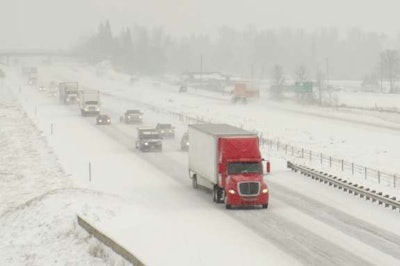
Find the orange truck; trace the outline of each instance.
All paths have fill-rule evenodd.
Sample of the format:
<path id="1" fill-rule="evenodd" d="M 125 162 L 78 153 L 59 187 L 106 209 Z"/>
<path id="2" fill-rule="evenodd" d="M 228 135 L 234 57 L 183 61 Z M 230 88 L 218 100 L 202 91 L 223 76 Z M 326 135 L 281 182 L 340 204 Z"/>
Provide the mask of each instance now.
<path id="1" fill-rule="evenodd" d="M 257 89 L 249 89 L 246 83 L 236 83 L 232 92 L 232 102 L 235 103 L 239 101 L 246 102 L 248 98 L 257 98 L 257 100 L 260 96 L 259 90 Z"/>

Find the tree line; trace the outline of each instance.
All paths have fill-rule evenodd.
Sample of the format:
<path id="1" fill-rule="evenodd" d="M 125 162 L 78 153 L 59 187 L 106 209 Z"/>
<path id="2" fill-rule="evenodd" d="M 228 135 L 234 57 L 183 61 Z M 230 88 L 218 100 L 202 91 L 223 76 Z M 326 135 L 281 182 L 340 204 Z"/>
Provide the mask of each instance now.
<path id="1" fill-rule="evenodd" d="M 240 30 L 225 26 L 220 27 L 215 37 L 202 34 L 194 34 L 174 39 L 161 28 L 151 29 L 141 26 L 128 27 L 117 33 L 112 31 L 109 21 L 100 24 L 97 32 L 88 38 L 76 48 L 85 59 L 95 62 L 110 60 L 114 66 L 126 72 L 143 74 L 180 73 L 187 71 L 225 72 L 246 77 L 273 79 L 273 72 L 284 72 L 287 77 L 317 80 L 320 75 L 329 75 L 330 79 L 357 80 L 364 80 L 365 84 L 373 83 L 378 81 L 378 86 L 385 80 L 389 81 L 391 91 L 395 91 L 395 83 L 400 71 L 400 62 L 398 50 L 400 38 L 394 40 L 383 34 L 369 32 L 354 28 L 342 34 L 336 28 L 323 28 L 310 32 L 301 29 L 261 30 L 250 26 L 246 29 Z M 394 49 L 385 49 L 390 41 Z"/>

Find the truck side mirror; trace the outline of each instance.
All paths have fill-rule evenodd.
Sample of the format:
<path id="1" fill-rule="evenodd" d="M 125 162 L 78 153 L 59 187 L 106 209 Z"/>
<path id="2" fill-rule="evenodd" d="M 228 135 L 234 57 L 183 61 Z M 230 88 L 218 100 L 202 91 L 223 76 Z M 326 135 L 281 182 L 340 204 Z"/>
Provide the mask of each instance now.
<path id="1" fill-rule="evenodd" d="M 270 173 L 271 169 L 271 166 L 270 161 L 267 161 L 266 164 L 266 173 Z"/>

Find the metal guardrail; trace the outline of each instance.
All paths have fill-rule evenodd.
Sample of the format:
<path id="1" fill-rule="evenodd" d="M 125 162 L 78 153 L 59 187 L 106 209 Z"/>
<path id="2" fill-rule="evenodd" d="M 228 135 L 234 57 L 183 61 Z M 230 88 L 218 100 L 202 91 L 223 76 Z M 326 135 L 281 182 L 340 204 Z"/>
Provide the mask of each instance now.
<path id="1" fill-rule="evenodd" d="M 261 136 L 262 144 L 267 146 L 270 151 L 275 151 L 288 157 L 288 160 L 297 159 L 302 160 L 308 165 L 317 163 L 322 167 L 328 167 L 335 170 L 348 173 L 355 177 L 373 181 L 386 186 L 390 186 L 394 188 L 400 189 L 400 174 L 393 174 L 379 170 L 360 165 L 353 162 L 350 162 L 343 159 L 339 159 L 322 153 L 318 153 L 314 151 L 305 149 L 301 147 L 297 147 L 283 142 L 266 139 Z"/>
<path id="2" fill-rule="evenodd" d="M 278 141 L 271 140 L 264 137 L 262 132 L 255 130 L 247 129 L 257 134 L 260 138 L 262 145 L 266 145 L 271 151 L 274 149 L 278 152 L 282 152 L 293 157 L 305 159 L 311 161 L 318 161 L 322 165 L 327 165 L 331 168 L 339 169 L 343 172 L 346 171 L 351 172 L 353 176 L 357 176 L 366 179 L 372 179 L 376 181 L 380 184 L 383 183 L 391 186 L 395 188 L 400 188 L 400 175 L 387 173 L 379 170 L 370 168 L 320 153 L 291 145 Z M 137 100 L 129 99 L 137 104 L 142 106 L 156 113 L 160 113 L 171 116 L 179 120 L 188 124 L 195 123 L 203 123 L 208 122 L 212 123 L 221 122 L 214 119 L 206 119 L 200 116 L 194 117 L 183 113 L 167 110 L 169 109 L 142 102 Z M 124 97 L 105 92 L 101 93 L 111 97 L 125 99 Z M 243 128 L 243 125 L 235 125 L 242 128 Z"/>
<path id="3" fill-rule="evenodd" d="M 351 194 L 358 195 L 362 198 L 364 198 L 373 202 L 378 202 L 379 206 L 384 204 L 385 207 L 392 207 L 393 210 L 397 208 L 400 213 L 400 201 L 396 201 L 396 197 L 390 197 L 389 195 L 385 195 L 381 192 L 377 192 L 368 188 L 359 185 L 326 173 L 318 171 L 314 169 L 307 167 L 295 164 L 289 161 L 287 163 L 287 167 L 291 169 L 292 171 L 299 172 L 304 175 L 311 177 L 311 178 L 319 181 L 342 190 Z"/>
<path id="4" fill-rule="evenodd" d="M 126 249 L 117 243 L 112 239 L 101 232 L 82 218 L 78 215 L 77 216 L 77 220 L 79 225 L 89 233 L 95 237 L 104 244 L 109 247 L 115 252 L 120 255 L 135 266 L 144 266 L 145 264 L 141 261 L 139 259 Z"/>

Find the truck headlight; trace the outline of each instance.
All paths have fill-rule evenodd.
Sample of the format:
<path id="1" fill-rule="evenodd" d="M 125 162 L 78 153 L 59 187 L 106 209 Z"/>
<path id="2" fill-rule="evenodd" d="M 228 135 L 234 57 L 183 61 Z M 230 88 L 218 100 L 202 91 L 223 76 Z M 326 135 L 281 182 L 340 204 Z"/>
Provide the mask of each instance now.
<path id="1" fill-rule="evenodd" d="M 266 188 L 264 188 L 262 191 L 263 194 L 266 194 L 270 191 Z"/>
<path id="2" fill-rule="evenodd" d="M 236 194 L 236 193 L 234 189 L 230 189 L 229 188 L 228 193 L 233 195 Z"/>
<path id="3" fill-rule="evenodd" d="M 146 143 L 145 141 L 144 145 L 148 145 L 147 141 Z"/>
<path id="4" fill-rule="evenodd" d="M 110 122 L 112 120 L 109 119 L 106 121 Z"/>
<path id="5" fill-rule="evenodd" d="M 102 120 L 99 120 L 99 122 L 102 122 Z"/>

